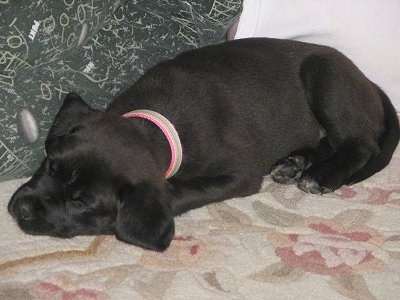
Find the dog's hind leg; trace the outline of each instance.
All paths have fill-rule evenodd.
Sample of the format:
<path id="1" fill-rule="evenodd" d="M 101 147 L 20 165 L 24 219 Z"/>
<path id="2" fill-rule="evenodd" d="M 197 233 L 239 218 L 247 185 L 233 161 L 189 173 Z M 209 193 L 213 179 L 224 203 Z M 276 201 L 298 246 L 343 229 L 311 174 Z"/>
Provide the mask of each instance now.
<path id="1" fill-rule="evenodd" d="M 384 168 L 388 164 L 392 157 L 393 153 L 396 148 L 399 141 L 400 136 L 400 132 L 399 121 L 396 111 L 388 98 L 385 93 L 378 88 L 380 93 L 381 98 L 385 116 L 385 130 L 381 136 L 379 142 L 380 151 L 377 155 L 373 155 L 366 165 L 361 169 L 351 176 L 348 180 L 347 184 L 351 184 L 356 183 L 369 177 Z"/>
<path id="2" fill-rule="evenodd" d="M 369 159 L 371 155 L 371 151 L 356 141 L 349 140 L 348 143 L 343 144 L 340 148 L 338 148 L 330 158 L 324 161 L 321 161 L 312 165 L 302 173 L 297 183 L 298 187 L 302 190 L 311 193 L 324 193 L 331 192 L 338 188 L 344 184 L 347 183 L 348 179 L 353 173 L 362 168 Z"/>
<path id="3" fill-rule="evenodd" d="M 337 52 L 333 51 L 323 56 L 312 56 L 304 61 L 300 70 L 300 75 L 312 112 L 319 123 L 333 151 L 331 156 L 316 162 L 303 172 L 297 182 L 299 188 L 309 193 L 324 193 L 332 191 L 347 183 L 351 176 L 364 167 L 373 155 L 379 154 L 380 149 L 378 143 L 379 138 L 384 129 L 384 114 L 378 90 L 349 60 Z"/>

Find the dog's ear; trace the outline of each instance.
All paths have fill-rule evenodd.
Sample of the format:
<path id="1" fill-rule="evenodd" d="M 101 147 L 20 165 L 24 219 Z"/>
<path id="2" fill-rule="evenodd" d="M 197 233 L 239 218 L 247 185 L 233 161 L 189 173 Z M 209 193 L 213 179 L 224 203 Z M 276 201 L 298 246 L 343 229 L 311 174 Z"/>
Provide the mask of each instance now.
<path id="1" fill-rule="evenodd" d="M 117 238 L 127 243 L 134 244 L 147 249 L 158 251 L 164 251 L 169 245 L 173 237 L 175 228 L 174 223 L 173 216 L 170 209 L 163 200 L 161 191 L 150 184 L 143 183 L 136 185 L 126 185 L 121 188 L 119 193 L 120 201 L 115 228 L 115 233 Z"/>
<path id="2" fill-rule="evenodd" d="M 70 93 L 65 96 L 63 104 L 56 116 L 52 126 L 48 135 L 48 139 L 53 137 L 65 135 L 69 133 L 79 122 L 83 118 L 88 114 L 94 110 L 87 105 L 81 97 L 77 94 L 73 93 Z"/>

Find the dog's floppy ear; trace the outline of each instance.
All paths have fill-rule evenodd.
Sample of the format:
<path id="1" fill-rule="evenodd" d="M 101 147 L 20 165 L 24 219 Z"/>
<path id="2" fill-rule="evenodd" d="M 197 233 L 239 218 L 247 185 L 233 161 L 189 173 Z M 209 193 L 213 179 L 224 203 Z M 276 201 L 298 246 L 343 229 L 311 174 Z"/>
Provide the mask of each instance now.
<path id="1" fill-rule="evenodd" d="M 120 206 L 118 212 L 115 228 L 115 233 L 117 238 L 127 243 L 134 244 L 147 249 L 158 251 L 164 251 L 169 245 L 173 237 L 175 228 L 172 214 L 170 209 L 162 199 L 161 191 L 150 184 L 142 183 L 135 185 L 128 184 L 122 187 L 119 194 L 120 200 Z"/>
<path id="2" fill-rule="evenodd" d="M 65 96 L 63 104 L 56 116 L 52 126 L 48 135 L 48 139 L 53 137 L 60 136 L 64 135 L 69 133 L 85 115 L 95 110 L 89 107 L 79 95 L 75 93 L 70 93 Z"/>

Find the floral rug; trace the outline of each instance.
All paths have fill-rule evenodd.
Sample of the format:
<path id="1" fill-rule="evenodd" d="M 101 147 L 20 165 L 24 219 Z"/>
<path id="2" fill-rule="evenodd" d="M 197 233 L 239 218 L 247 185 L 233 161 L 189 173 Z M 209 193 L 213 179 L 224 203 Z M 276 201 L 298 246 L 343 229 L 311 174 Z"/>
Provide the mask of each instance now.
<path id="1" fill-rule="evenodd" d="M 176 235 L 169 249 L 162 253 L 148 251 L 117 241 L 113 236 L 79 237 L 67 240 L 26 235 L 21 232 L 8 214 L 6 209 L 9 197 L 22 181 L 18 180 L 0 184 L 0 299 L 167 299 L 369 299 L 395 300 L 400 298 L 400 149 L 398 149 L 391 163 L 386 169 L 360 184 L 344 187 L 334 193 L 322 196 L 305 194 L 293 186 L 278 185 L 267 176 L 260 193 L 246 198 L 234 199 L 194 210 L 176 218 Z"/>

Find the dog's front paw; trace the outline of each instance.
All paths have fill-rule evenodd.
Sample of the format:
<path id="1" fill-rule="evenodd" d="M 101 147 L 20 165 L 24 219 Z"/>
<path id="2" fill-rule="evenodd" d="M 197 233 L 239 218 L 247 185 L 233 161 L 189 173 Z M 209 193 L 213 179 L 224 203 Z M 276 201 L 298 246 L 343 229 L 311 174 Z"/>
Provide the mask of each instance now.
<path id="1" fill-rule="evenodd" d="M 276 182 L 284 184 L 291 184 L 297 182 L 300 177 L 302 173 L 309 165 L 305 157 L 301 156 L 289 156 L 279 160 L 272 168 L 271 173 L 272 179 Z"/>
<path id="2" fill-rule="evenodd" d="M 322 170 L 315 169 L 311 168 L 303 172 L 302 176 L 300 178 L 297 183 L 298 188 L 308 193 L 317 194 L 323 194 L 331 192 L 336 189 L 335 185 L 331 182 L 329 174 L 323 174 Z"/>

